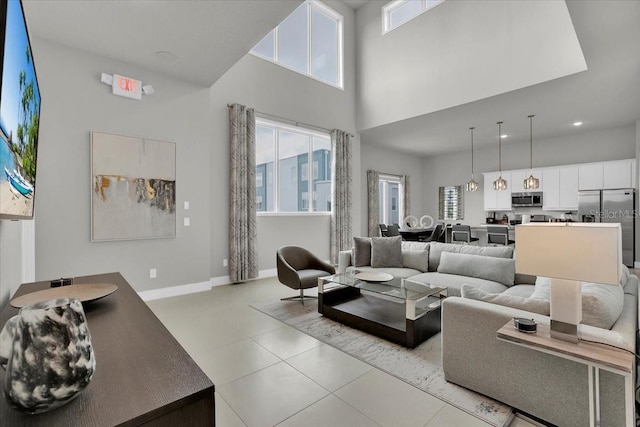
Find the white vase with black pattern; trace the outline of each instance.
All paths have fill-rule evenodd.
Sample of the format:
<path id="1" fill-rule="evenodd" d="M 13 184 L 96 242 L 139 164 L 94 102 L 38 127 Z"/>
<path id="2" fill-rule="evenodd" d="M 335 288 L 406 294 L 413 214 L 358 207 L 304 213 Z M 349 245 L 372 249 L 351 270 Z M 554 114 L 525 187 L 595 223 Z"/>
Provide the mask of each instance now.
<path id="1" fill-rule="evenodd" d="M 87 387 L 93 376 L 95 369 L 95 358 L 85 314 L 80 300 L 66 298 L 43 302 L 24 307 L 6 323 L 0 335 L 0 363 L 6 370 L 4 381 L 4 395 L 11 406 L 18 410 L 33 414 L 47 411 L 58 407 L 70 401 Z"/>

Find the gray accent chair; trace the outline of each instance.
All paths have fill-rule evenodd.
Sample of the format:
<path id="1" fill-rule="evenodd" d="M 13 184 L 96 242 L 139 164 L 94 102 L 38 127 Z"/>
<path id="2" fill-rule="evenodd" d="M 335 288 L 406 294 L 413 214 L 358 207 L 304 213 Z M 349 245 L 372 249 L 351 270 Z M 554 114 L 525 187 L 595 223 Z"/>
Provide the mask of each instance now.
<path id="1" fill-rule="evenodd" d="M 304 299 L 317 299 L 317 297 L 309 296 L 305 296 L 303 290 L 317 286 L 319 278 L 335 274 L 335 268 L 329 264 L 323 261 L 307 250 L 303 248 L 295 246 L 286 246 L 278 249 L 276 258 L 278 278 L 281 283 L 293 289 L 299 289 L 299 296 L 283 298 L 280 300 L 298 300 L 304 305 Z"/>

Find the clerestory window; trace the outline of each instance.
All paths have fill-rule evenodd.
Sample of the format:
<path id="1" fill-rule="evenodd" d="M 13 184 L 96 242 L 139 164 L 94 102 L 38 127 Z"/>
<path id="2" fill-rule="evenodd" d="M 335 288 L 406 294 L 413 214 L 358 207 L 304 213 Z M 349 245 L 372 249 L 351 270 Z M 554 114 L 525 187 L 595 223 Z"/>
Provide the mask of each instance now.
<path id="1" fill-rule="evenodd" d="M 388 32 L 408 22 L 423 13 L 444 1 L 445 0 L 395 0 L 383 7 L 383 34 Z"/>
<path id="2" fill-rule="evenodd" d="M 331 8 L 318 1 L 310 0 L 300 6 L 279 25 L 266 36 L 252 49 L 251 53 L 261 58 L 269 60 L 290 69 L 343 89 L 343 17 Z"/>

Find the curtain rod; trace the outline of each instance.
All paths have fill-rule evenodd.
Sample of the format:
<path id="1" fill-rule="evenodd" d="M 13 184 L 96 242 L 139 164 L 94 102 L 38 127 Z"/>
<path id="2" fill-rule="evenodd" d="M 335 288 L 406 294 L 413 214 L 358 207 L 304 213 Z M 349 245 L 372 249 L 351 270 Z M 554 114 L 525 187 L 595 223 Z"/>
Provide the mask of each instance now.
<path id="1" fill-rule="evenodd" d="M 305 123 L 278 116 L 267 113 L 261 112 L 256 110 L 255 112 L 260 115 L 268 117 L 286 121 L 293 124 L 298 127 L 301 125 L 304 127 L 314 128 L 316 129 L 325 131 L 330 133 L 333 130 Z M 227 104 L 227 107 L 230 108 L 234 105 L 232 104 Z M 355 137 L 352 133 L 347 134 L 351 137 Z"/>

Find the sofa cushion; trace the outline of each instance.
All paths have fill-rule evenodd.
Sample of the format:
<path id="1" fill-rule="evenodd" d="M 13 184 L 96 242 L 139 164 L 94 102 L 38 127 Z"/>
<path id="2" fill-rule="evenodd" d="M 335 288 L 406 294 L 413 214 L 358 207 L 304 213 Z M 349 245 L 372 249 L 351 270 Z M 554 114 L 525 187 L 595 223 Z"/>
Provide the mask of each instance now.
<path id="1" fill-rule="evenodd" d="M 423 250 L 428 251 L 430 246 L 428 242 L 408 241 L 402 241 L 401 246 L 403 251 L 406 250 Z"/>
<path id="2" fill-rule="evenodd" d="M 426 272 L 428 269 L 428 250 L 402 250 L 403 267 L 418 270 L 421 272 Z"/>
<path id="3" fill-rule="evenodd" d="M 375 268 L 370 266 L 356 267 L 351 266 L 346 269 L 347 273 L 365 272 L 370 271 L 386 273 L 390 274 L 395 277 L 400 278 L 407 278 L 421 274 L 420 270 L 409 268 Z"/>
<path id="4" fill-rule="evenodd" d="M 513 254 L 513 248 L 506 246 L 484 247 L 469 245 L 452 244 L 436 242 L 430 242 L 429 255 L 429 271 L 437 271 L 442 253 L 447 252 L 460 253 L 472 255 L 477 255 L 501 258 L 512 258 Z"/>
<path id="5" fill-rule="evenodd" d="M 375 237 L 371 238 L 371 267 L 396 267 L 400 268 L 403 267 L 401 246 L 402 238 L 401 236 L 396 236 L 392 237 Z"/>
<path id="6" fill-rule="evenodd" d="M 461 296 L 460 289 L 463 284 L 468 284 L 492 293 L 500 293 L 508 289 L 505 285 L 492 281 L 475 277 L 469 277 L 452 274 L 448 274 L 435 272 L 427 272 L 411 277 L 411 280 L 446 288 L 448 289 L 448 296 Z"/>
<path id="7" fill-rule="evenodd" d="M 438 272 L 442 273 L 455 274 L 471 277 L 475 277 L 494 281 L 509 286 L 513 286 L 515 273 L 515 260 L 495 257 L 448 252 L 442 252 Z"/>
<path id="8" fill-rule="evenodd" d="M 357 267 L 362 266 L 366 266 L 370 265 L 371 261 L 371 239 L 367 237 L 353 237 L 354 244 L 353 251 L 353 260 L 352 264 Z"/>
<path id="9" fill-rule="evenodd" d="M 524 298 L 520 296 L 503 293 L 489 293 L 464 283 L 461 288 L 461 294 L 463 298 L 478 300 L 499 305 L 527 311 L 544 315 L 549 315 L 550 311 L 549 306 L 549 302 L 541 299 Z"/>

